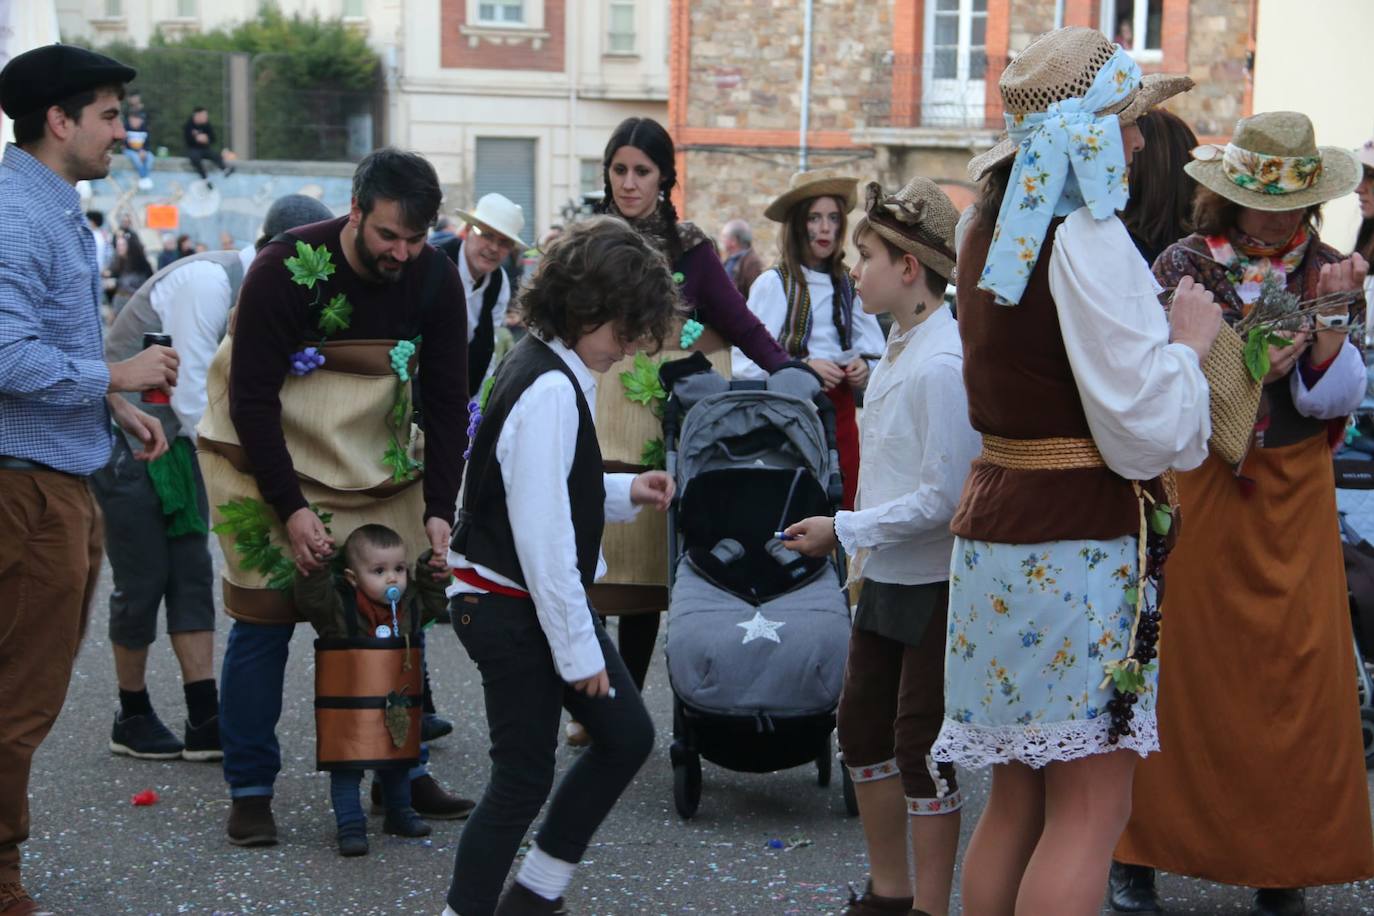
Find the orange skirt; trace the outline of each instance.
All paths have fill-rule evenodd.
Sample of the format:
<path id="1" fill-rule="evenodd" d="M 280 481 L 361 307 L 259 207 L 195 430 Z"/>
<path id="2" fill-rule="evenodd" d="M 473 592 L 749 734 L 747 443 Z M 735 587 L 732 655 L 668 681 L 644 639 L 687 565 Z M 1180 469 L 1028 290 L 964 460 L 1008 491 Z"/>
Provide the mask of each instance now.
<path id="1" fill-rule="evenodd" d="M 1201 468 L 1179 475 L 1183 531 L 1165 571 L 1158 716 L 1161 752 L 1144 759 L 1136 772 L 1132 818 L 1116 850 L 1117 860 L 1224 883 L 1252 887 L 1301 887 L 1349 882 L 1374 876 L 1374 840 L 1359 721 L 1352 629 L 1336 512 L 1331 451 L 1322 435 L 1289 447 L 1251 450 L 1243 470 L 1257 485 L 1247 497 L 1229 467 L 1212 455 Z"/>

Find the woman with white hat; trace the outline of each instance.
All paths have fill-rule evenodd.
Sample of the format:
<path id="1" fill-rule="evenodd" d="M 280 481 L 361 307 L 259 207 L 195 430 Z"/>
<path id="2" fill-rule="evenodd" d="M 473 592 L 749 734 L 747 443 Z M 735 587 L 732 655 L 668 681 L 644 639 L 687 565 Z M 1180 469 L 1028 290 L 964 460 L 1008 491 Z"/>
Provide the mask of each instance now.
<path id="1" fill-rule="evenodd" d="M 1131 776 L 1140 757 L 1157 749 L 1154 581 L 1168 547 L 1170 489 L 1161 478 L 1170 467 L 1201 464 L 1209 434 L 1207 386 L 1200 367 L 1221 324 L 1209 294 L 1182 283 L 1168 319 L 1156 299 L 1158 287 L 1116 214 L 1128 200 L 1127 167 L 1144 142 L 1134 119 L 1154 105 L 1192 85 L 1186 77 L 1142 76 L 1133 58 L 1094 30 L 1070 27 L 1037 38 L 1005 69 L 1000 83 L 1010 138 L 970 164 L 971 177 L 985 180 L 978 208 L 958 252 L 957 295 L 970 419 L 983 440 L 954 518 L 943 725 L 931 756 L 970 768 L 993 767 L 991 795 L 967 850 L 961 896 L 964 914 L 1048 913 L 1082 916 L 1099 913 L 1113 847 L 1129 815 Z"/>
<path id="2" fill-rule="evenodd" d="M 1186 524 L 1168 569 L 1166 679 L 1159 710 L 1163 753 L 1143 763 L 1136 776 L 1134 813 L 1116 854 L 1119 861 L 1258 889 L 1253 914 L 1305 913 L 1301 887 L 1354 881 L 1374 876 L 1374 848 L 1359 726 L 1350 612 L 1336 512 L 1331 449 L 1366 390 L 1365 366 L 1345 323 L 1364 317 L 1363 303 L 1355 301 L 1289 335 L 1292 345 L 1268 349 L 1269 364 L 1250 448 L 1237 468 L 1212 453 L 1201 467 L 1178 476 Z M 1168 248 L 1155 263 L 1155 274 L 1166 287 L 1195 282 L 1214 293 L 1229 324 L 1250 313 L 1273 282 L 1302 300 L 1361 288 L 1368 266 L 1359 255 L 1344 257 L 1317 237 L 1321 203 L 1350 194 L 1360 179 L 1361 165 L 1347 149 L 1316 146 L 1310 119 L 1296 112 L 1272 112 L 1240 120 L 1230 144 L 1197 147 L 1186 170 L 1200 185 L 1195 204 L 1195 233 Z M 1152 871 L 1117 867 L 1113 874 L 1113 901 L 1133 912 L 1157 907 Z"/>
<path id="3" fill-rule="evenodd" d="M 876 318 L 862 310 L 843 256 L 848 214 L 858 201 L 858 180 L 826 169 L 794 173 L 787 189 L 766 208 L 765 217 L 780 224 L 778 265 L 754 280 L 747 305 L 793 359 L 804 360 L 821 378 L 824 390 L 836 407 L 836 434 L 841 467 L 844 509 L 852 509 L 858 482 L 859 450 L 855 392 L 865 387 L 871 367 L 882 354 L 886 342 Z M 763 377 L 763 371 L 738 347 L 732 353 L 732 372 L 737 378 Z"/>

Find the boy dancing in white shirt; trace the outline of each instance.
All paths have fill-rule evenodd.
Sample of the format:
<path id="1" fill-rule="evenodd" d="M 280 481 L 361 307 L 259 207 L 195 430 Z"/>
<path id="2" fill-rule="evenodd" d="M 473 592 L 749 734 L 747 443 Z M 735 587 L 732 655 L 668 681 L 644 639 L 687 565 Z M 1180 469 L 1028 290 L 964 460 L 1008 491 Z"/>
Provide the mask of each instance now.
<path id="1" fill-rule="evenodd" d="M 659 346 L 677 317 L 677 293 L 666 261 L 628 225 L 613 216 L 581 221 L 550 247 L 519 303 L 531 332 L 503 360 L 473 437 L 460 513 L 449 556 L 457 582 L 450 591 L 452 619 L 460 640 L 481 671 L 492 747 L 491 779 L 459 842 L 445 916 L 511 916 L 562 913 L 562 895 L 592 836 L 653 748 L 654 729 L 628 671 L 587 601 L 586 590 L 606 569 L 599 548 L 604 521 L 629 521 L 643 504 L 666 510 L 673 494 L 673 480 L 663 472 L 604 474 L 594 423 L 596 375 L 642 345 Z M 528 827 L 546 800 L 553 781 L 560 715 L 566 707 L 594 739 L 559 784 L 539 833 L 512 885 L 501 895 L 502 884 Z"/>
<path id="2" fill-rule="evenodd" d="M 852 272 L 865 312 L 891 314 L 894 323 L 885 350 L 868 383 L 861 428 L 861 471 L 855 511 L 805 519 L 787 529 L 787 546 L 810 556 L 823 556 L 843 543 L 862 582 L 838 713 L 839 742 L 856 789 L 870 860 L 870 881 L 863 896 L 850 899 L 845 916 L 915 913 L 944 916 L 948 911 L 962 800 L 951 764 L 936 764 L 928 754 L 943 720 L 943 677 L 949 569 L 953 538 L 948 527 L 981 440 L 969 424 L 957 323 L 942 298 L 954 268 L 954 230 L 958 215 L 944 193 L 930 179 L 916 178 L 895 195 L 885 197 L 876 182 L 866 188 L 866 214 L 853 233 L 860 260 Z M 908 862 L 908 829 L 915 860 L 915 894 Z"/>

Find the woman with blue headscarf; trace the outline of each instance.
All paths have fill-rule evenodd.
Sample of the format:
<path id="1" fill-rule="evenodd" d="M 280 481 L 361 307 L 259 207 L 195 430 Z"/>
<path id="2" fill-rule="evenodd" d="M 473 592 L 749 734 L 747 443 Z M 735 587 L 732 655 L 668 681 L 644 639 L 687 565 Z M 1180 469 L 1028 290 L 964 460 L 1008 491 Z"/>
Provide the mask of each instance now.
<path id="1" fill-rule="evenodd" d="M 1151 106 L 1192 86 L 1187 77 L 1143 76 L 1131 56 L 1092 29 L 1062 29 L 1036 39 L 1007 67 L 1000 81 L 1009 139 L 969 164 L 973 179 L 988 177 L 957 259 L 958 310 L 971 422 L 984 439 L 955 516 L 946 669 L 946 716 L 932 756 L 971 768 L 993 765 L 992 793 L 966 854 L 962 898 L 965 914 L 1041 913 L 1096 914 L 1103 897 L 1111 852 L 1129 814 L 1131 779 L 1137 760 L 1158 747 L 1155 704 L 1158 577 L 1177 519 L 1165 472 L 1202 463 L 1210 434 L 1208 388 L 1200 367 L 1220 326 L 1220 314 L 1209 293 L 1181 283 L 1168 318 L 1158 302 L 1159 287 L 1116 214 L 1128 200 L 1128 162 L 1144 141 L 1133 121 Z"/>

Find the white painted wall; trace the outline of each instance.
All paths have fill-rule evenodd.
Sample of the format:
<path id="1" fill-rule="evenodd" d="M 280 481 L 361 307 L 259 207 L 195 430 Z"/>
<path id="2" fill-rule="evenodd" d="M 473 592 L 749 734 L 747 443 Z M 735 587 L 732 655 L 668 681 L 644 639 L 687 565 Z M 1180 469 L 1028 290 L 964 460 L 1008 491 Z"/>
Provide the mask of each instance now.
<path id="1" fill-rule="evenodd" d="M 1370 0 L 1322 0 L 1318 5 L 1309 0 L 1259 0 L 1258 9 L 1254 85 L 1254 112 L 1285 110 L 1300 111 L 1312 119 L 1318 145 L 1357 148 L 1374 134 L 1374 105 L 1369 100 L 1370 74 L 1369 45 L 1374 33 L 1374 2 Z M 1360 220 L 1355 196 L 1329 202 L 1324 209 L 1323 240 L 1343 251 L 1351 249 Z"/>

